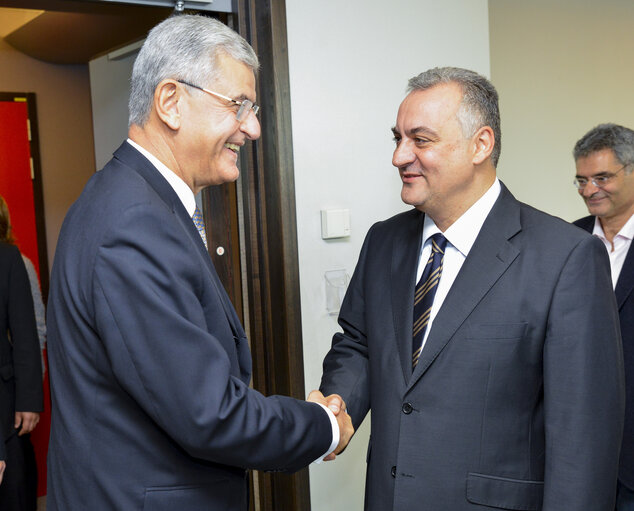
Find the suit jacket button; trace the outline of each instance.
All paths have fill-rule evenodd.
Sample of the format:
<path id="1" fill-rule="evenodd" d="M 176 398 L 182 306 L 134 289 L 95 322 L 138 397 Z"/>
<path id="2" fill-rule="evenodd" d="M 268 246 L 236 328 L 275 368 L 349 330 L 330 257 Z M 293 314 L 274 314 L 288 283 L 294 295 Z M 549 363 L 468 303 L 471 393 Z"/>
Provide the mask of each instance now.
<path id="1" fill-rule="evenodd" d="M 391 469 L 391 473 L 392 477 L 396 478 L 396 466 L 392 466 Z"/>
<path id="2" fill-rule="evenodd" d="M 403 413 L 406 414 L 412 414 L 410 413 L 414 410 L 413 409 L 412 405 L 408 402 L 407 402 L 403 404 L 402 409 Z"/>

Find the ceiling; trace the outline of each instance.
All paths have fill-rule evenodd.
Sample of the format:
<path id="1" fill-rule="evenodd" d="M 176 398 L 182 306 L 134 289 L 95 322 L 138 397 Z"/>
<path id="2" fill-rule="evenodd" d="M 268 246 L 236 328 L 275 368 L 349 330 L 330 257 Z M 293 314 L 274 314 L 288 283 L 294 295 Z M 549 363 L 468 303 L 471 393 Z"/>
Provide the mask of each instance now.
<path id="1" fill-rule="evenodd" d="M 16 49 L 36 59 L 57 64 L 83 64 L 95 57 L 144 38 L 150 29 L 173 12 L 172 8 L 140 6 L 93 2 L 85 0 L 0 0 L 0 37 Z"/>

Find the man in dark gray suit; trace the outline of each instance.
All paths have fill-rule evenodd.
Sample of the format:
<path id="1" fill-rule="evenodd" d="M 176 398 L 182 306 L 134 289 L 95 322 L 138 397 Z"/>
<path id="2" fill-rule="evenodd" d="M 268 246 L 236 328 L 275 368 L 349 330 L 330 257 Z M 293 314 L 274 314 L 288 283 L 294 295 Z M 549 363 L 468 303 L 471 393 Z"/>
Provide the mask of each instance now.
<path id="1" fill-rule="evenodd" d="M 562 511 L 613 511 L 623 416 L 623 371 L 617 314 L 607 255 L 600 241 L 565 222 L 518 202 L 495 175 L 500 149 L 500 127 L 497 91 L 484 77 L 462 68 L 431 69 L 412 79 L 393 128 L 396 146 L 392 160 L 402 179 L 402 199 L 415 208 L 374 225 L 368 233 L 338 319 L 344 332 L 335 334 L 331 350 L 325 358 L 321 389 L 324 394 L 337 393 L 344 398 L 355 428 L 372 409 L 365 506 L 370 511 L 472 511 L 488 509 Z"/>
<path id="2" fill-rule="evenodd" d="M 252 361 L 244 331 L 211 262 L 194 196 L 204 187 L 234 180 L 238 177 L 237 157 L 242 145 L 260 136 L 254 84 L 258 58 L 244 39 L 223 24 L 210 18 L 182 15 L 164 21 L 150 32 L 135 62 L 131 83 L 129 136 L 103 170 L 94 175 L 66 217 L 58 241 L 52 275 L 48 317 L 52 399 L 52 422 L 48 464 L 48 511 L 142 511 L 247 511 L 247 468 L 293 471 L 344 446 L 352 432 L 348 416 L 341 412 L 335 417 L 317 391 L 311 397 L 317 404 L 279 396 L 264 396 L 249 387 Z"/>
<path id="3" fill-rule="evenodd" d="M 626 400 L 624 430 L 617 488 L 617 511 L 634 511 L 634 286 L 634 249 L 631 242 L 634 236 L 634 130 L 614 124 L 601 124 L 589 131 L 577 142 L 573 151 L 577 172 L 574 182 L 591 215 L 573 222 L 598 237 L 604 244 L 609 254 L 613 286 L 615 291 L 619 313 L 624 359 L 626 390 Z"/>

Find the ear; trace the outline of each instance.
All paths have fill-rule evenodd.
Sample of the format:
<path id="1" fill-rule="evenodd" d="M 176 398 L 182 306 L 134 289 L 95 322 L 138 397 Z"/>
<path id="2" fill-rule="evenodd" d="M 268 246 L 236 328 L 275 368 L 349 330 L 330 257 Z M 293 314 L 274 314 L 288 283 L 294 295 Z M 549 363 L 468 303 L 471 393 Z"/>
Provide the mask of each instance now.
<path id="1" fill-rule="evenodd" d="M 476 165 L 483 163 L 491 154 L 493 150 L 495 142 L 495 136 L 491 127 L 487 126 L 482 126 L 473 137 L 474 150 L 473 157 L 473 163 Z"/>
<path id="2" fill-rule="evenodd" d="M 178 130 L 181 126 L 181 116 L 182 104 L 178 104 L 182 101 L 182 90 L 174 80 L 170 79 L 165 79 L 159 83 L 154 92 L 154 108 L 157 115 L 164 124 L 172 130 Z"/>

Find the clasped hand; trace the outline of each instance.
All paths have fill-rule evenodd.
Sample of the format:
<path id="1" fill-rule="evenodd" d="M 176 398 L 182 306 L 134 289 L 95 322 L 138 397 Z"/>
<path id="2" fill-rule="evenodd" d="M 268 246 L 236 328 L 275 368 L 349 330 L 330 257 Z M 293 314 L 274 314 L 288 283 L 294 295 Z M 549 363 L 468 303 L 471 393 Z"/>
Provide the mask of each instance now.
<path id="1" fill-rule="evenodd" d="M 308 396 L 307 401 L 312 402 L 319 403 L 329 408 L 336 417 L 339 428 L 340 436 L 339 443 L 333 452 L 324 458 L 324 461 L 330 461 L 335 459 L 337 455 L 341 453 L 347 446 L 354 433 L 354 428 L 350 417 L 347 413 L 345 403 L 341 397 L 336 394 L 332 394 L 325 398 L 319 390 L 313 390 Z"/>

